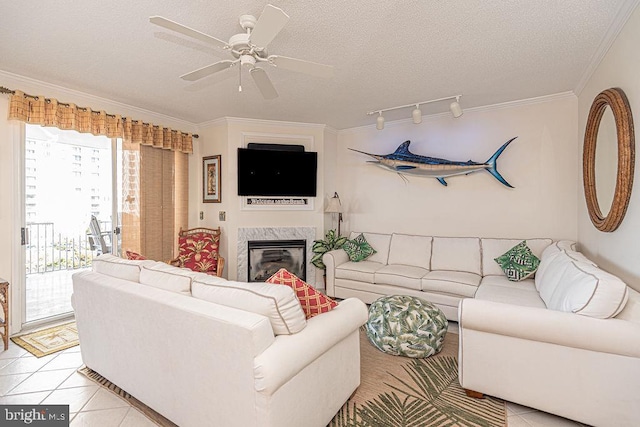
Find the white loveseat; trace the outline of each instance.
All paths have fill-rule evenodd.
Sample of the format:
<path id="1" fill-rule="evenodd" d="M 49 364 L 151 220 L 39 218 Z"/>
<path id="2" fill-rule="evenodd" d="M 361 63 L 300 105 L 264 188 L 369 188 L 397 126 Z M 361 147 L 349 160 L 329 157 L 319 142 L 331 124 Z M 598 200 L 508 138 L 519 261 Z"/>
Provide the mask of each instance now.
<path id="1" fill-rule="evenodd" d="M 359 328 L 367 319 L 366 305 L 356 299 L 344 300 L 331 311 L 306 320 L 291 288 L 279 285 L 238 283 L 150 261 L 127 261 L 107 254 L 94 260 L 93 269 L 73 275 L 73 302 L 80 340 L 81 354 L 85 364 L 147 405 L 182 427 L 214 426 L 325 426 L 358 386 L 360 382 Z"/>
<path id="2" fill-rule="evenodd" d="M 458 305 L 462 299 L 480 296 L 498 299 L 511 295 L 514 283 L 509 281 L 495 260 L 524 239 L 471 238 L 461 237 L 439 237 L 399 234 L 385 234 L 364 232 L 365 239 L 377 252 L 361 262 L 351 262 L 343 249 L 327 252 L 322 258 L 326 266 L 326 291 L 329 296 L 341 298 L 358 297 L 367 304 L 384 295 L 401 294 L 419 297 L 431 302 L 440 308 L 449 320 L 458 321 Z M 552 242 L 552 238 L 527 239 L 527 244 L 538 258 Z M 519 283 L 521 288 L 523 284 L 532 290 L 532 279 Z M 350 239 L 355 238 L 360 232 L 351 232 Z M 544 305 L 540 299 L 538 305 Z"/>

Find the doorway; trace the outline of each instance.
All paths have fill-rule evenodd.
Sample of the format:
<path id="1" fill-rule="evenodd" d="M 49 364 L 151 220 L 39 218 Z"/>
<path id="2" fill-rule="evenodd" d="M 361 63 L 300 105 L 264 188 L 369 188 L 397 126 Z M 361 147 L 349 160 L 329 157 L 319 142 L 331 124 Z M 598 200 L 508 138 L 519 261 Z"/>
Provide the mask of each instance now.
<path id="1" fill-rule="evenodd" d="M 22 232 L 25 268 L 22 324 L 32 324 L 71 316 L 72 274 L 90 268 L 93 257 L 104 252 L 120 253 L 118 220 L 117 161 L 119 141 L 100 136 L 27 124 L 25 131 L 24 160 L 24 225 Z"/>

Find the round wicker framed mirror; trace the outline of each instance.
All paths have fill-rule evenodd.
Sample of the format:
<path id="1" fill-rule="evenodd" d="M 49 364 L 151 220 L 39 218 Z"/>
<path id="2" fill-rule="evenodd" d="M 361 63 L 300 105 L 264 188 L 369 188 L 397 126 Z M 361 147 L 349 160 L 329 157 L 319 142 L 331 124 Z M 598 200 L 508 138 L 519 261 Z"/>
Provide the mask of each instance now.
<path id="1" fill-rule="evenodd" d="M 588 211 L 592 222 L 597 229 L 604 232 L 611 232 L 617 229 L 624 217 L 627 209 L 633 185 L 635 158 L 635 144 L 633 119 L 629 103 L 625 94 L 620 88 L 610 88 L 597 95 L 592 104 L 587 121 L 584 140 L 583 157 L 583 184 Z M 615 121 L 617 141 L 617 173 L 613 198 L 608 214 L 604 215 L 598 202 L 598 197 L 596 189 L 596 147 L 601 119 L 607 108 L 611 108 Z"/>

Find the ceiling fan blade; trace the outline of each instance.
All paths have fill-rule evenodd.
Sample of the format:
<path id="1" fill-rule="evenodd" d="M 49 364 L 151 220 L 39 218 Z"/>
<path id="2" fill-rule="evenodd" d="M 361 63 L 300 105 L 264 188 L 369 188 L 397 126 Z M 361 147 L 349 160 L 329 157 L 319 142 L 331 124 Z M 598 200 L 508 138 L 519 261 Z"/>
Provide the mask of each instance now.
<path id="1" fill-rule="evenodd" d="M 151 16 L 148 20 L 153 24 L 171 30 L 196 39 L 223 49 L 228 47 L 228 43 L 211 36 L 178 23 L 160 16 Z"/>
<path id="2" fill-rule="evenodd" d="M 255 26 L 251 32 L 250 39 L 252 44 L 259 47 L 266 47 L 275 37 L 279 33 L 289 20 L 289 16 L 281 9 L 271 5 L 267 4 L 264 9 Z"/>
<path id="3" fill-rule="evenodd" d="M 275 55 L 268 56 L 268 61 L 272 64 L 278 67 L 292 71 L 303 73 L 323 78 L 331 78 L 334 73 L 334 68 L 333 66 L 321 64 L 303 60 L 281 56 Z"/>
<path id="4" fill-rule="evenodd" d="M 258 67 L 251 69 L 250 73 L 256 85 L 262 94 L 265 99 L 273 99 L 278 97 L 278 94 L 276 90 L 264 69 Z"/>
<path id="5" fill-rule="evenodd" d="M 184 80 L 191 81 L 195 81 L 215 73 L 231 67 L 236 61 L 227 60 L 223 60 L 207 66 L 201 68 L 186 74 L 179 77 Z"/>

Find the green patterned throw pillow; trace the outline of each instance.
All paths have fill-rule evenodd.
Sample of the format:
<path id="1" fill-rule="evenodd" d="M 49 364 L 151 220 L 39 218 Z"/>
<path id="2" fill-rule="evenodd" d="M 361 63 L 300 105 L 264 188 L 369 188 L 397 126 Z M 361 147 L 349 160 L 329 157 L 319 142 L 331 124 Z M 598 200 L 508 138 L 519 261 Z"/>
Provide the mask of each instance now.
<path id="1" fill-rule="evenodd" d="M 536 271 L 541 261 L 533 254 L 528 246 L 527 247 L 526 241 L 523 241 L 512 248 L 501 256 L 493 259 L 499 264 L 509 281 L 520 281 L 531 277 Z"/>
<path id="2" fill-rule="evenodd" d="M 359 262 L 364 260 L 370 256 L 376 253 L 376 250 L 372 248 L 366 240 L 362 233 L 352 240 L 348 240 L 344 243 L 343 248 L 346 252 L 352 262 Z"/>

